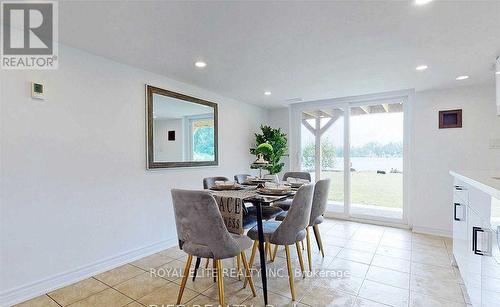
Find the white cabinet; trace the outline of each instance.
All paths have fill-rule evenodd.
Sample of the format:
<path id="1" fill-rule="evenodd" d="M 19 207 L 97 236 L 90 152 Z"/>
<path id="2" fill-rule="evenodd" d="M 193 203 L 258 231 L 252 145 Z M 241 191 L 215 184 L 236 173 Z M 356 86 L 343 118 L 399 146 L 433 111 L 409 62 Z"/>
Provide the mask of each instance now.
<path id="1" fill-rule="evenodd" d="M 491 257 L 482 257 L 481 268 L 482 266 L 481 283 L 481 297 L 483 306 L 491 307 L 500 305 L 500 199 L 492 198 L 491 215 L 490 220 L 483 224 L 483 228 L 492 230 L 487 235 L 492 235 L 491 240 L 486 239 L 485 244 L 490 243 L 492 244 L 491 249 Z"/>
<path id="2" fill-rule="evenodd" d="M 465 265 L 468 251 L 469 249 L 468 239 L 467 222 L 467 203 L 455 195 L 454 198 L 454 208 L 453 231 L 453 252 L 457 265 L 461 267 Z"/>
<path id="3" fill-rule="evenodd" d="M 481 283 L 482 287 L 481 292 L 482 290 L 482 306 L 492 307 L 496 306 L 500 306 L 500 238 L 498 234 L 498 230 L 493 232 L 493 228 L 491 234 L 492 238 L 491 257 L 481 257 L 482 263 L 481 262 L 482 270 L 482 278 Z"/>
<path id="4" fill-rule="evenodd" d="M 479 236 L 479 230 L 482 225 L 480 217 L 474 210 L 467 206 L 468 218 L 467 224 L 468 236 L 468 243 L 466 263 L 463 269 L 460 266 L 460 271 L 468 292 L 471 302 L 473 306 L 481 306 L 481 272 L 482 274 L 481 261 L 482 257 L 476 254 L 477 237 Z"/>
<path id="5" fill-rule="evenodd" d="M 500 212 L 499 208 L 494 209 L 494 198 L 470 185 L 455 179 L 453 201 L 453 253 L 466 287 L 470 299 L 473 306 L 500 307 L 500 243 L 497 228 L 495 221 L 500 221 L 499 217 L 495 217 L 496 212 Z"/>

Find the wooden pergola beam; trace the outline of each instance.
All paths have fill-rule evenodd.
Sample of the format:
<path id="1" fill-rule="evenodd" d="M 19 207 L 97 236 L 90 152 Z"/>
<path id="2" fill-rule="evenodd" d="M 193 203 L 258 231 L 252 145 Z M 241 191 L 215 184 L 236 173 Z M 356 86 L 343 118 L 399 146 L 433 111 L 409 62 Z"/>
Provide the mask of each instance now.
<path id="1" fill-rule="evenodd" d="M 313 112 L 303 111 L 302 113 L 310 117 L 311 118 L 316 118 L 317 116 L 318 115 Z"/>
<path id="2" fill-rule="evenodd" d="M 359 108 L 365 112 L 367 114 L 371 113 L 370 111 L 370 107 L 368 106 L 360 106 Z"/>
<path id="3" fill-rule="evenodd" d="M 328 117 L 332 117 L 333 114 L 331 113 L 334 113 L 329 110 L 321 110 L 322 113 Z"/>
<path id="4" fill-rule="evenodd" d="M 321 117 L 325 117 L 327 118 L 332 117 L 331 114 L 330 114 L 327 112 L 323 110 L 319 110 L 321 111 L 318 111 L 319 116 Z"/>
<path id="5" fill-rule="evenodd" d="M 314 136 L 316 133 L 316 129 L 311 126 L 307 120 L 303 119 L 302 118 L 302 123 Z"/>
<path id="6" fill-rule="evenodd" d="M 320 130 L 320 135 L 324 134 L 337 120 L 340 116 L 336 115 L 334 117 L 330 118 L 330 119 Z"/>

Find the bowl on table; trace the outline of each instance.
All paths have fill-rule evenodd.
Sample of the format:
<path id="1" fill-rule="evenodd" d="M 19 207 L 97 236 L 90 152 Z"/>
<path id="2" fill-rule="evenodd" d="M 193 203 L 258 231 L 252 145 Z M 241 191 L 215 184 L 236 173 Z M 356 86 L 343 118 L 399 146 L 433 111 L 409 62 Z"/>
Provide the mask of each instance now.
<path id="1" fill-rule="evenodd" d="M 257 192 L 260 194 L 277 196 L 281 196 L 290 194 L 292 191 L 290 186 L 278 185 L 273 185 L 275 186 L 269 185 L 265 186 L 257 189 Z"/>
<path id="2" fill-rule="evenodd" d="M 309 180 L 308 180 L 297 178 L 288 177 L 286 183 L 292 187 L 292 188 L 297 189 L 301 187 L 302 185 L 310 183 L 309 182 Z"/>
<path id="3" fill-rule="evenodd" d="M 294 183 L 289 183 L 290 187 L 296 189 L 300 188 L 301 186 L 305 184 L 306 183 L 302 183 L 296 182 Z"/>
<path id="4" fill-rule="evenodd" d="M 243 188 L 238 184 L 234 182 L 226 181 L 216 181 L 214 186 L 213 186 L 209 189 L 217 191 L 230 190 L 239 190 Z"/>
<path id="5" fill-rule="evenodd" d="M 261 178 L 257 177 L 249 177 L 242 183 L 245 185 L 256 185 L 263 184 L 270 181 L 270 179 Z"/>

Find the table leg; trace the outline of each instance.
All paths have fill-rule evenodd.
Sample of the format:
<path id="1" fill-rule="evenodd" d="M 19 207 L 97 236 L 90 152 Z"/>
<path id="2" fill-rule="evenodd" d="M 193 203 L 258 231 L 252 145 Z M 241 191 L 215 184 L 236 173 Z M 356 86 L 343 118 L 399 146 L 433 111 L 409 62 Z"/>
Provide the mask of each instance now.
<path id="1" fill-rule="evenodd" d="M 267 286 L 266 265 L 265 261 L 264 238 L 262 220 L 262 208 L 261 210 L 262 203 L 260 202 L 256 204 L 257 221 L 258 231 L 259 247 L 258 245 L 260 257 L 261 271 L 261 276 L 263 289 L 264 299 L 265 305 L 268 305 Z"/>
<path id="2" fill-rule="evenodd" d="M 198 257 L 196 259 L 195 269 L 193 273 L 192 281 L 194 282 L 197 275 L 197 272 L 200 265 L 201 259 L 202 258 Z"/>

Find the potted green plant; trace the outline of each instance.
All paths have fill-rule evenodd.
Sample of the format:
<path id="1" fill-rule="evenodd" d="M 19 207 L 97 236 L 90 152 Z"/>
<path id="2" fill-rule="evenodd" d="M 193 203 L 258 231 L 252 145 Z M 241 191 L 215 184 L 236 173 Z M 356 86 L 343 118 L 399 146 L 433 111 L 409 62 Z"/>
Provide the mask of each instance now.
<path id="1" fill-rule="evenodd" d="M 250 153 L 254 155 L 261 154 L 263 155 L 265 160 L 270 163 L 264 167 L 271 175 L 280 173 L 282 171 L 284 164 L 281 160 L 285 156 L 288 149 L 287 144 L 287 135 L 282 132 L 280 128 L 275 128 L 265 125 L 261 125 L 261 133 L 256 133 L 255 136 L 256 140 L 254 148 L 250 148 Z"/>

